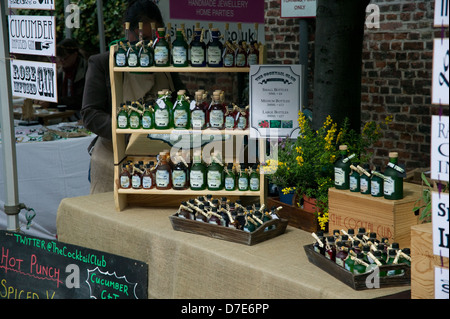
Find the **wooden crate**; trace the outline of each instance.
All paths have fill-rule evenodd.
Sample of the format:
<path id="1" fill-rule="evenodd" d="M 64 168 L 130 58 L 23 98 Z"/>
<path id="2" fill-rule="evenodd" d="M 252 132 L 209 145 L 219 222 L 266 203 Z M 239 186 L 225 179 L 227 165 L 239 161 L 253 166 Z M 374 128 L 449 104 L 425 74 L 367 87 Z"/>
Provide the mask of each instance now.
<path id="1" fill-rule="evenodd" d="M 390 242 L 398 242 L 402 248 L 410 247 L 411 243 L 411 226 L 419 224 L 418 216 L 413 211 L 415 201 L 421 197 L 422 186 L 410 183 L 404 183 L 404 198 L 400 200 L 388 200 L 381 197 L 374 197 L 352 192 L 348 190 L 338 190 L 334 188 L 329 189 L 329 230 L 342 229 L 346 230 L 352 228 L 357 230 L 360 227 L 364 227 L 368 231 L 376 232 L 378 238 L 387 237 Z"/>
<path id="2" fill-rule="evenodd" d="M 441 260 L 440 256 L 433 255 L 432 223 L 427 223 L 411 227 L 411 257 L 412 261 L 411 266 L 411 299 L 434 299 L 434 267 L 436 266 L 441 267 Z M 443 266 L 447 268 L 449 267 L 449 258 L 442 258 Z"/>

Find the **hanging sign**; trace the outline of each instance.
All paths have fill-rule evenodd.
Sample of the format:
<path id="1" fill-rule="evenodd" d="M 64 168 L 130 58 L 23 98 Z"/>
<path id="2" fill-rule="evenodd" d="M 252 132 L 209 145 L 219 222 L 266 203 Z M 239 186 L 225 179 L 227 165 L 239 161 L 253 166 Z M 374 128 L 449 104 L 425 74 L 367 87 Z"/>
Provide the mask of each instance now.
<path id="1" fill-rule="evenodd" d="M 30 9 L 49 10 L 55 10 L 55 1 L 57 0 L 8 0 L 8 7 L 12 9 Z"/>
<path id="2" fill-rule="evenodd" d="M 299 18 L 316 17 L 316 0 L 281 0 L 281 18 Z"/>
<path id="3" fill-rule="evenodd" d="M 449 258 L 449 194 L 441 192 L 432 192 L 432 216 L 433 238 L 433 254 L 438 256 L 445 257 Z"/>
<path id="4" fill-rule="evenodd" d="M 435 278 L 434 285 L 435 295 L 435 299 L 449 299 L 449 268 L 435 267 L 434 270 Z"/>
<path id="5" fill-rule="evenodd" d="M 12 59 L 10 64 L 11 68 L 11 79 L 12 95 L 18 97 L 31 98 L 29 99 L 53 102 L 57 102 L 57 77 L 56 64 L 52 63 L 38 62 Z"/>
<path id="6" fill-rule="evenodd" d="M 249 81 L 250 95 L 249 93 L 250 115 L 250 136 L 254 138 L 281 137 L 290 137 L 295 138 L 298 134 L 298 114 L 301 109 L 302 102 L 302 98 L 301 94 L 303 67 L 302 65 L 252 65 L 250 69 Z"/>
<path id="7" fill-rule="evenodd" d="M 56 31 L 55 16 L 36 16 L 14 15 L 9 15 L 8 19 L 9 41 L 10 53 L 26 54 L 44 56 L 56 56 Z"/>
<path id="8" fill-rule="evenodd" d="M 449 2 L 450 0 L 435 0 L 434 13 L 434 27 L 438 27 L 449 26 Z"/>
<path id="9" fill-rule="evenodd" d="M 431 142 L 431 178 L 435 180 L 445 181 L 449 181 L 449 116 L 440 116 L 436 115 L 432 117 Z"/>
<path id="10" fill-rule="evenodd" d="M 434 39 L 433 61 L 432 84 L 432 104 L 443 105 L 449 105 L 449 80 L 450 82 L 449 73 L 450 64 L 449 47 L 449 38 L 445 38 L 443 39 Z"/>

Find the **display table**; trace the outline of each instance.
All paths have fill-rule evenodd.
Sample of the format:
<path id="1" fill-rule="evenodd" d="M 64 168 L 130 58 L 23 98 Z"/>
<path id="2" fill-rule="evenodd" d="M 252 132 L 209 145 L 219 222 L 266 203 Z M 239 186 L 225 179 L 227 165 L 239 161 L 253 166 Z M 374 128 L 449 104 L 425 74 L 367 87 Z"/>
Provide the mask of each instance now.
<path id="1" fill-rule="evenodd" d="M 257 298 L 284 299 L 295 298 L 299 299 L 314 298 L 374 298 L 391 295 L 410 290 L 410 286 L 355 291 L 309 262 L 304 251 L 303 246 L 314 241 L 310 233 L 289 226 L 284 234 L 264 242 L 250 246 L 173 230 L 168 217 L 175 212 L 173 208 L 152 208 L 130 207 L 118 213 L 115 209 L 113 192 L 63 199 L 59 207 L 57 217 L 57 232 L 60 241 L 143 261 L 149 265 L 148 292 L 149 298 L 187 298 Z"/>

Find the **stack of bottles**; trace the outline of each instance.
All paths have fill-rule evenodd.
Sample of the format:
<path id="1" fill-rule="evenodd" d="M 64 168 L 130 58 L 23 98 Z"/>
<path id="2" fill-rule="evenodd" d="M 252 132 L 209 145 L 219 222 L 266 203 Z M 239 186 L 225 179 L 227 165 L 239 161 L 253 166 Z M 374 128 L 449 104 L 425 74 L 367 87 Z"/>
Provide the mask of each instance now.
<path id="1" fill-rule="evenodd" d="M 395 242 L 390 244 L 387 238 L 382 238 L 378 241 L 376 233 L 372 232 L 366 232 L 365 228 L 359 228 L 356 234 L 354 229 L 348 229 L 348 231 L 340 230 L 334 230 L 332 235 L 325 236 L 323 232 L 311 233 L 316 241 L 313 245 L 314 251 L 324 256 L 331 261 L 344 268 L 354 274 L 361 274 L 371 272 L 375 268 L 383 265 L 400 264 L 406 264 L 410 266 L 411 257 L 409 248 L 400 249 L 399 244 Z M 401 275 L 403 270 L 396 270 L 382 271 L 378 272 L 380 277 L 397 275 Z"/>
<path id="2" fill-rule="evenodd" d="M 184 24 L 181 24 L 180 28 L 176 28 L 175 39 L 172 41 L 170 34 L 171 27 L 169 22 L 167 27 L 158 28 L 152 23 L 153 36 L 151 40 L 147 41 L 143 39 L 143 24 L 139 22 L 139 40 L 134 42 L 129 42 L 130 22 L 125 22 L 125 40 L 119 42 L 118 50 L 115 54 L 115 65 L 119 67 L 148 67 L 152 66 L 159 67 L 185 67 L 189 66 L 196 67 L 249 67 L 250 65 L 259 64 L 259 52 L 262 45 L 255 40 L 248 43 L 242 39 L 242 26 L 238 22 L 238 41 L 231 41 L 229 35 L 229 23 L 225 25 L 224 35 L 210 24 L 208 30 L 201 28 L 197 22 L 192 39 L 187 39 Z M 255 39 L 258 39 L 258 24 L 254 24 Z M 209 39 L 205 42 L 206 34 Z"/>
<path id="3" fill-rule="evenodd" d="M 265 223 L 273 219 L 279 219 L 277 212 L 283 207 L 273 207 L 269 210 L 263 205 L 255 204 L 244 207 L 239 200 L 232 202 L 225 197 L 218 198 L 214 198 L 210 195 L 202 196 L 182 202 L 177 211 L 176 216 L 187 219 L 213 224 L 220 226 L 241 230 L 248 232 L 253 232 Z M 275 226 L 269 226 L 266 230 L 272 229 Z"/>
<path id="4" fill-rule="evenodd" d="M 362 194 L 369 194 L 374 197 L 383 197 L 390 200 L 397 200 L 403 198 L 403 178 L 405 170 L 398 165 L 398 152 L 389 152 L 389 161 L 383 173 L 380 167 L 376 166 L 374 170 L 370 170 L 369 164 L 362 164 L 350 161 L 357 156 L 354 154 L 349 155 L 347 151 L 347 145 L 339 145 L 340 157 L 334 164 L 335 178 L 335 189 L 348 190 L 352 192 L 358 192 Z"/>
<path id="5" fill-rule="evenodd" d="M 158 91 L 158 99 L 154 102 L 130 101 L 121 104 L 117 114 L 117 129 L 193 129 L 197 130 L 208 129 L 231 130 L 235 129 L 244 130 L 248 128 L 249 112 L 249 106 L 243 107 L 242 108 L 233 103 L 225 104 L 224 93 L 221 89 L 213 92 L 212 97 L 208 98 L 208 93 L 203 90 L 199 90 L 195 92 L 195 99 L 191 101 L 185 90 L 178 90 L 176 101 L 172 101 L 171 92 L 167 90 Z"/>
<path id="6" fill-rule="evenodd" d="M 157 163 L 150 161 L 146 162 L 142 161 L 134 162 L 130 160 L 122 165 L 119 177 L 119 182 L 120 188 L 129 189 L 153 189 L 166 190 L 170 189 L 179 190 L 206 190 L 217 191 L 221 190 L 232 191 L 260 191 L 260 179 L 259 168 L 257 164 L 249 165 L 243 163 L 239 164 L 229 163 L 224 164 L 219 153 L 215 153 L 211 156 L 211 160 L 208 165 L 202 160 L 201 151 L 194 152 L 192 164 L 188 164 L 184 156 L 179 153 L 171 158 L 168 150 L 164 151 L 159 154 Z"/>

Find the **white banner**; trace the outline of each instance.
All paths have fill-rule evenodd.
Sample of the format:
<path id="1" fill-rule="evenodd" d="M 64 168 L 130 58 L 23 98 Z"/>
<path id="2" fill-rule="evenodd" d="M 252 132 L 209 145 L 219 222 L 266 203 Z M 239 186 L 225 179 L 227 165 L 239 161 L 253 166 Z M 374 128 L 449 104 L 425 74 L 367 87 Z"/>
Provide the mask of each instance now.
<path id="1" fill-rule="evenodd" d="M 449 105 L 449 69 L 450 65 L 449 48 L 449 37 L 444 39 L 434 39 L 433 60 L 432 87 L 432 104 L 436 104 Z"/>
<path id="2" fill-rule="evenodd" d="M 44 56 L 56 56 L 56 31 L 55 16 L 35 16 L 13 15 L 9 15 L 8 19 L 9 41 L 10 53 L 26 54 Z"/>
<path id="3" fill-rule="evenodd" d="M 434 269 L 435 279 L 434 283 L 435 291 L 435 299 L 449 299 L 449 269 L 447 268 L 435 267 Z"/>
<path id="4" fill-rule="evenodd" d="M 57 102 L 57 75 L 56 64 L 51 63 L 17 60 L 12 59 L 10 64 L 11 66 L 11 78 L 12 96 L 21 97 L 44 101 Z"/>
<path id="5" fill-rule="evenodd" d="M 440 116 L 436 115 L 432 117 L 431 142 L 431 178 L 435 180 L 445 181 L 449 181 L 449 116 Z"/>
<path id="6" fill-rule="evenodd" d="M 31 9 L 50 10 L 55 10 L 55 1 L 57 0 L 8 0 L 8 7 L 12 9 Z"/>
<path id="7" fill-rule="evenodd" d="M 449 26 L 449 0 L 435 0 L 434 15 L 434 26 L 437 27 L 445 26 Z"/>
<path id="8" fill-rule="evenodd" d="M 445 257 L 449 257 L 449 193 L 442 193 L 432 192 L 432 211 L 433 245 L 433 254 L 439 256 Z"/>

